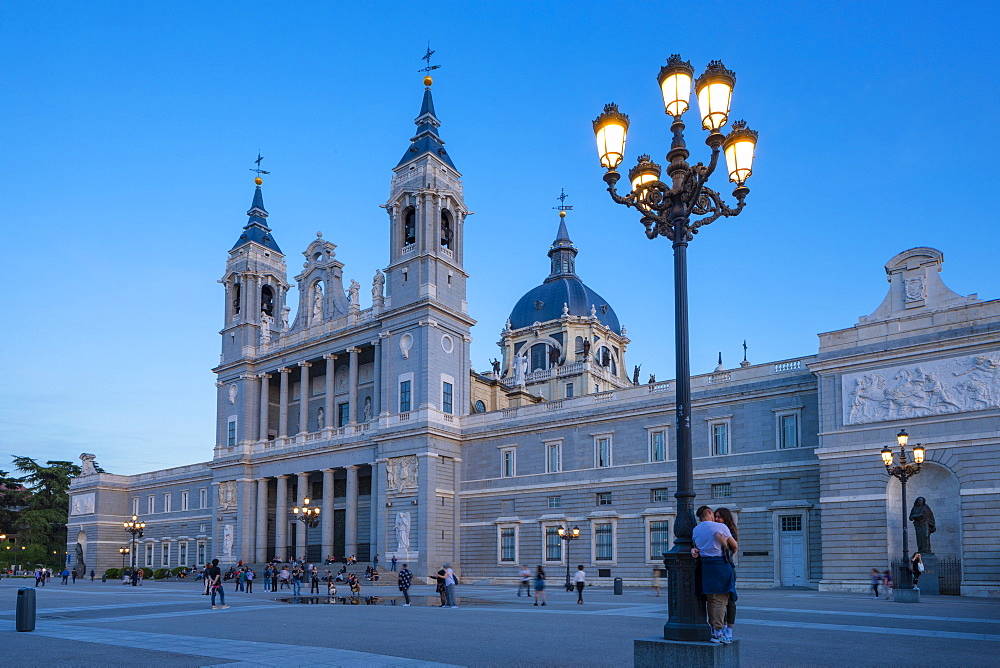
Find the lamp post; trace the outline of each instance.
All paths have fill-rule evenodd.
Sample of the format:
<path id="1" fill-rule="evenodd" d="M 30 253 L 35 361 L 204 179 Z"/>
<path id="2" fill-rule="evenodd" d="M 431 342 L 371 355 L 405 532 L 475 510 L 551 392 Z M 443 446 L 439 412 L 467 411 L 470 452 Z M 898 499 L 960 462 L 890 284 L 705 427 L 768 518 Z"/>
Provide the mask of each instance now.
<path id="1" fill-rule="evenodd" d="M 710 62 L 704 74 L 695 81 L 702 127 L 709 132 L 706 142 L 711 151 L 709 164 L 688 165 L 689 152 L 685 145 L 683 114 L 688 110 L 694 69 L 691 64 L 672 54 L 658 76 L 665 112 L 672 117 L 672 143 L 667 155 L 666 182 L 660 180 L 661 167 L 644 154 L 629 172 L 631 192 L 620 196 L 615 187 L 621 177 L 617 169 L 623 158 L 629 119 L 610 103 L 593 123 L 601 164 L 607 171 L 604 178 L 613 201 L 637 209 L 648 239 L 662 236 L 672 241 L 674 278 L 676 388 L 677 470 L 677 518 L 674 525 L 674 547 L 663 556 L 668 572 L 668 620 L 664 627 L 664 639 L 681 641 L 707 641 L 711 634 L 695 586 L 695 564 L 690 552 L 695 521 L 693 514 L 693 479 L 686 253 L 687 246 L 699 229 L 721 217 L 737 216 L 743 209 L 748 192 L 745 182 L 751 174 L 757 133 L 748 129 L 744 121 L 735 121 L 729 134 L 724 136 L 720 130 L 727 124 L 735 75 L 719 61 Z M 731 209 L 717 192 L 704 185 L 717 167 L 720 152 L 724 152 L 730 181 L 737 184 L 733 194 L 737 204 Z"/>
<path id="2" fill-rule="evenodd" d="M 293 513 L 304 526 L 303 531 L 307 531 L 306 527 L 309 528 L 314 528 L 318 526 L 319 522 L 320 507 L 310 506 L 310 498 L 307 497 L 303 499 L 302 507 L 297 506 L 293 508 Z M 308 554 L 308 543 L 306 540 L 306 549 Z"/>
<path id="3" fill-rule="evenodd" d="M 580 537 L 580 530 L 578 526 L 574 526 L 571 530 L 560 526 L 557 532 L 559 536 L 565 543 L 566 575 L 565 583 L 566 591 L 571 592 L 573 589 L 570 579 L 570 570 L 569 547 L 570 542 Z"/>
<path id="4" fill-rule="evenodd" d="M 897 443 L 899 447 L 899 465 L 894 465 L 894 453 L 891 447 L 887 445 L 881 449 L 881 457 L 888 474 L 900 480 L 901 488 L 902 551 L 903 555 L 900 577 L 896 586 L 901 589 L 913 589 L 912 574 L 904 575 L 910 570 L 905 566 L 909 560 L 908 533 L 906 524 L 907 518 L 907 504 L 906 485 L 908 479 L 920 473 L 925 451 L 924 446 L 918 443 L 912 447 L 913 464 L 908 462 L 906 448 L 908 440 L 908 434 L 903 428 L 897 435 Z"/>
<path id="5" fill-rule="evenodd" d="M 125 568 L 125 555 L 129 554 L 131 550 L 128 546 L 124 546 L 117 549 L 121 555 L 122 561 L 122 572 Z"/>
<path id="6" fill-rule="evenodd" d="M 138 516 L 133 514 L 130 520 L 123 523 L 123 525 L 126 531 L 131 534 L 131 565 L 134 570 L 136 565 L 135 544 L 137 537 L 142 537 L 145 526 L 144 522 L 139 521 Z"/>

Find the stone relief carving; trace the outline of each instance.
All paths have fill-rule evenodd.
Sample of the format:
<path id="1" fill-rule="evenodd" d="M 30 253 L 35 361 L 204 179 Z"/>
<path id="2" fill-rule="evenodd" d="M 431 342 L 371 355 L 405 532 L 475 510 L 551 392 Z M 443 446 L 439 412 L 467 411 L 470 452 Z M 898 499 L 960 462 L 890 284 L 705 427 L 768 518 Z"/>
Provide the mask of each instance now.
<path id="1" fill-rule="evenodd" d="M 222 527 L 223 531 L 223 555 L 228 556 L 232 556 L 232 552 L 234 544 L 234 530 L 232 525 L 227 524 Z"/>
<path id="2" fill-rule="evenodd" d="M 218 502 L 219 510 L 236 510 L 237 506 L 237 492 L 236 481 L 225 481 L 218 484 Z"/>
<path id="3" fill-rule="evenodd" d="M 397 552 L 409 553 L 410 543 L 410 526 L 411 520 L 409 512 L 399 511 L 396 515 L 394 526 L 397 543 Z"/>
<path id="4" fill-rule="evenodd" d="M 904 289 L 905 301 L 908 302 L 922 301 L 924 298 L 924 281 L 922 277 L 916 277 L 912 278 L 908 278 L 904 280 Z"/>
<path id="5" fill-rule="evenodd" d="M 96 459 L 96 455 L 88 453 L 83 453 L 78 457 L 81 461 L 81 471 L 80 476 L 86 476 L 98 473 L 94 465 L 94 460 Z"/>
<path id="6" fill-rule="evenodd" d="M 845 424 L 859 424 L 989 409 L 1000 406 L 1000 351 L 983 354 L 926 362 L 916 365 L 904 366 L 845 375 L 842 382 Z"/>
<path id="7" fill-rule="evenodd" d="M 399 492 L 405 489 L 416 489 L 418 485 L 418 461 L 416 455 L 409 455 L 407 456 L 389 458 L 387 464 L 388 490 L 392 492 Z"/>
<path id="8" fill-rule="evenodd" d="M 71 508 L 70 515 L 76 515 L 89 514 L 94 512 L 95 506 L 95 493 L 78 494 L 72 497 Z"/>

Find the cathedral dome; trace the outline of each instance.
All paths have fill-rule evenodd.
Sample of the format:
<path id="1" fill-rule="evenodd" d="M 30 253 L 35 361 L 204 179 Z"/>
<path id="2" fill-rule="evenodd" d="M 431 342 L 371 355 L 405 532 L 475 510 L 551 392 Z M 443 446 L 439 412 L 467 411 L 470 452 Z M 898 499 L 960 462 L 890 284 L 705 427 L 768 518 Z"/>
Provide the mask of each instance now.
<path id="1" fill-rule="evenodd" d="M 590 316 L 592 305 L 595 309 L 598 320 L 619 335 L 622 331 L 615 311 L 602 297 L 585 285 L 581 279 L 575 275 L 561 275 L 550 278 L 521 297 L 514 307 L 509 318 L 512 328 L 516 329 L 529 326 L 536 322 L 544 322 L 559 319 L 563 314 L 563 305 L 568 306 L 568 316 Z"/>

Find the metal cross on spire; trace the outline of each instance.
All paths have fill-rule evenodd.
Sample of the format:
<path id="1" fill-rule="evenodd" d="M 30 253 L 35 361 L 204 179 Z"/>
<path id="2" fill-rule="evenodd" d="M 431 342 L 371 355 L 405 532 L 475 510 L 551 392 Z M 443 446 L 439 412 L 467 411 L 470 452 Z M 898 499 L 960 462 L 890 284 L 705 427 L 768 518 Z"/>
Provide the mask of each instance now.
<path id="1" fill-rule="evenodd" d="M 259 151 L 257 158 L 254 162 L 256 163 L 256 168 L 250 168 L 250 171 L 257 173 L 258 177 L 262 174 L 270 174 L 270 171 L 262 170 L 260 167 L 263 159 Z"/>
<path id="2" fill-rule="evenodd" d="M 568 211 L 573 209 L 573 206 L 569 206 L 564 203 L 566 198 L 569 197 L 565 193 L 564 188 L 561 188 L 561 194 L 556 199 L 560 200 L 560 205 L 552 208 L 555 210 L 564 211 Z"/>
<path id="3" fill-rule="evenodd" d="M 743 362 L 747 362 L 747 345 L 746 340 L 744 340 L 743 345 L 744 355 Z"/>
<path id="4" fill-rule="evenodd" d="M 435 51 L 430 49 L 428 43 L 428 47 L 425 55 L 421 59 L 426 61 L 427 66 L 424 68 L 417 71 L 420 72 L 428 73 L 432 71 L 441 67 L 440 65 L 431 65 L 430 60 Z"/>

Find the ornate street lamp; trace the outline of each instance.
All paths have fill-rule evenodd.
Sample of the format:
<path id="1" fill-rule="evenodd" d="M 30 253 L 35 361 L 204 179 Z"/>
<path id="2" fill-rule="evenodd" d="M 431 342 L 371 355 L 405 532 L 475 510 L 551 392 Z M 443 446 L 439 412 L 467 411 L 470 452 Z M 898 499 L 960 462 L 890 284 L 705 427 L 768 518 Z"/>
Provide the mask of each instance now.
<path id="1" fill-rule="evenodd" d="M 570 570 L 569 547 L 570 542 L 580 537 L 580 530 L 578 526 L 574 526 L 571 530 L 560 526 L 557 532 L 559 536 L 565 543 L 566 574 L 565 587 L 568 592 L 572 591 L 573 589 L 570 579 Z"/>
<path id="2" fill-rule="evenodd" d="M 676 364 L 677 493 L 677 519 L 674 525 L 674 546 L 663 558 L 668 571 L 668 596 L 669 618 L 664 627 L 664 637 L 669 640 L 692 641 L 708 640 L 711 632 L 695 587 L 695 563 L 690 553 L 692 531 L 695 524 L 690 412 L 691 404 L 688 322 L 686 249 L 698 229 L 720 218 L 739 215 L 749 190 L 744 183 L 751 173 L 757 134 L 740 121 L 733 123 L 733 130 L 726 137 L 720 131 L 728 122 L 735 75 L 719 61 L 712 61 L 703 75 L 695 81 L 702 127 L 710 132 L 705 142 L 711 148 L 710 163 L 689 165 L 682 116 L 688 109 L 694 70 L 691 64 L 672 54 L 658 76 L 665 112 L 673 118 L 671 147 L 667 154 L 666 181 L 660 181 L 661 168 L 644 155 L 628 173 L 632 192 L 620 196 L 615 187 L 621 177 L 617 169 L 623 158 L 629 120 L 614 104 L 609 104 L 593 123 L 601 164 L 607 171 L 604 178 L 613 201 L 638 210 L 648 239 L 664 236 L 672 241 L 674 265 Z M 725 153 L 729 178 L 736 186 L 733 195 L 737 203 L 734 208 L 726 205 L 719 193 L 704 185 L 716 169 L 720 153 Z"/>
<path id="3" fill-rule="evenodd" d="M 123 546 L 118 549 L 119 553 L 121 554 L 122 562 L 122 572 L 125 568 L 125 555 L 129 554 L 131 550 L 127 547 Z"/>
<path id="4" fill-rule="evenodd" d="M 313 528 L 318 527 L 320 510 L 319 507 L 310 506 L 310 500 L 308 497 L 303 499 L 303 503 L 301 507 L 297 506 L 293 508 L 293 512 L 299 521 L 303 522 L 306 527 Z"/>
<path id="5" fill-rule="evenodd" d="M 912 574 L 906 566 L 910 558 L 909 553 L 907 524 L 907 504 L 906 485 L 908 479 L 920 473 L 922 464 L 924 460 L 925 450 L 923 444 L 917 444 L 912 447 L 913 464 L 908 462 L 906 448 L 908 440 L 908 434 L 903 428 L 897 435 L 897 442 L 899 449 L 899 464 L 895 466 L 893 449 L 887 445 L 881 449 L 881 457 L 888 474 L 900 480 L 901 490 L 902 549 L 903 553 L 901 572 L 897 578 L 897 588 L 904 589 L 913 589 Z"/>
<path id="6" fill-rule="evenodd" d="M 141 538 L 143 535 L 143 531 L 146 526 L 144 522 L 139 521 L 138 516 L 133 514 L 130 520 L 123 523 L 123 525 L 126 531 L 131 534 L 131 565 L 134 570 L 136 566 L 135 542 L 137 537 Z"/>

